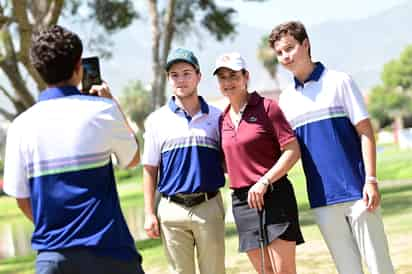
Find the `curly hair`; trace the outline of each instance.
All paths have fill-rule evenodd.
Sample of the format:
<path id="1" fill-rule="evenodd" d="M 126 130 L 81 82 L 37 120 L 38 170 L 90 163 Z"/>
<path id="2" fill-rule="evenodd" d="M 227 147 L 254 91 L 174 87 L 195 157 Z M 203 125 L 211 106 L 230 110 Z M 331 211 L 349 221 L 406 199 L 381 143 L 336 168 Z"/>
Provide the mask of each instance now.
<path id="1" fill-rule="evenodd" d="M 60 26 L 56 25 L 45 30 L 37 32 L 32 36 L 32 44 L 30 52 L 31 60 L 32 64 L 47 84 L 54 84 L 71 79 L 76 64 L 80 59 L 82 54 L 83 48 L 80 38 L 74 33 Z"/>
<path id="2" fill-rule="evenodd" d="M 301 45 L 306 38 L 309 42 L 309 38 L 306 30 L 304 25 L 301 22 L 297 21 L 289 21 L 279 25 L 274 28 L 269 36 L 269 46 L 274 49 L 275 47 L 275 42 L 279 41 L 282 37 L 289 34 L 290 35 L 294 38 L 295 38 Z M 310 46 L 309 49 L 309 56 L 311 55 L 310 50 Z"/>

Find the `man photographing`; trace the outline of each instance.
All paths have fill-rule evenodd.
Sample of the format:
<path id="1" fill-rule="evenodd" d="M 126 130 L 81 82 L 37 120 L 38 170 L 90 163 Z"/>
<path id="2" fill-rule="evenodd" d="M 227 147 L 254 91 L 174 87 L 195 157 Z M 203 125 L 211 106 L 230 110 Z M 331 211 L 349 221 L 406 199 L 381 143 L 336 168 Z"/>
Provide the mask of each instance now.
<path id="1" fill-rule="evenodd" d="M 76 34 L 59 26 L 54 26 L 33 36 L 31 52 L 32 63 L 47 85 L 47 89 L 41 92 L 37 103 L 15 119 L 9 129 L 7 139 L 4 178 L 4 189 L 7 194 L 16 198 L 21 211 L 34 223 L 34 231 L 32 237 L 32 248 L 38 251 L 36 262 L 36 273 L 144 273 L 141 267 L 141 257 L 135 248 L 134 243 L 120 208 L 111 159 L 111 153 L 115 155 L 120 166 L 132 168 L 140 161 L 138 143 L 119 106 L 113 98 L 107 85 L 94 85 L 89 92 L 99 96 L 82 95 L 77 87 L 82 79 L 83 71 L 81 60 L 82 50 L 82 42 Z"/>

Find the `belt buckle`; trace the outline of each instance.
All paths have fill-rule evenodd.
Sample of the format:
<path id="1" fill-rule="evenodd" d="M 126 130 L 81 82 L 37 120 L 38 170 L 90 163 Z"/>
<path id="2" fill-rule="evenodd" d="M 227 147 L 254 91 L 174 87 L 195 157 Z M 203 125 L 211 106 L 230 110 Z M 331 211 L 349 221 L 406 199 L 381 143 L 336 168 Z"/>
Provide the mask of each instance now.
<path id="1" fill-rule="evenodd" d="M 192 206 L 196 205 L 196 203 L 195 198 L 190 198 L 188 199 L 184 199 L 183 202 L 184 200 L 184 205 L 187 207 L 194 207 Z"/>
<path id="2" fill-rule="evenodd" d="M 204 193 L 197 195 L 193 195 L 181 196 L 181 197 L 183 200 L 184 205 L 187 207 L 192 207 L 201 203 L 205 201 L 206 200 L 205 193 Z"/>

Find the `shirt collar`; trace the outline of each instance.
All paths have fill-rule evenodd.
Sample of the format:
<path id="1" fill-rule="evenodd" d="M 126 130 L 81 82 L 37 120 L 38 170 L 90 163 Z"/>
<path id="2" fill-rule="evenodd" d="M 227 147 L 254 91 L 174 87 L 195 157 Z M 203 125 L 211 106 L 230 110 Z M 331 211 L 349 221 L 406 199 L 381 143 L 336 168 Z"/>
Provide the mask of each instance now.
<path id="1" fill-rule="evenodd" d="M 81 95 L 80 91 L 74 86 L 64 86 L 60 87 L 54 87 L 48 88 L 42 91 L 39 96 L 37 101 L 40 102 L 40 101 L 44 101 L 52 99 L 55 99 L 67 96 L 77 95 Z"/>
<path id="2" fill-rule="evenodd" d="M 320 78 L 322 74 L 325 69 L 324 65 L 320 62 L 316 62 L 315 65 L 315 67 L 307 79 L 302 83 L 295 77 L 294 76 L 295 89 L 297 89 L 299 87 L 304 87 L 304 83 L 306 83 L 310 81 L 318 81 Z"/>
<path id="3" fill-rule="evenodd" d="M 246 110 L 247 106 L 255 106 L 264 98 L 255 91 L 251 93 L 250 92 L 247 104 L 246 103 Z M 224 114 L 227 114 L 230 109 L 230 104 L 229 104 L 224 111 Z"/>
<path id="4" fill-rule="evenodd" d="M 176 103 L 175 100 L 175 96 L 173 96 L 169 99 L 168 106 L 172 112 L 176 113 L 177 111 L 182 110 Z M 209 107 L 205 100 L 204 100 L 202 96 L 198 96 L 199 99 L 201 112 L 204 114 L 208 114 L 209 112 Z"/>

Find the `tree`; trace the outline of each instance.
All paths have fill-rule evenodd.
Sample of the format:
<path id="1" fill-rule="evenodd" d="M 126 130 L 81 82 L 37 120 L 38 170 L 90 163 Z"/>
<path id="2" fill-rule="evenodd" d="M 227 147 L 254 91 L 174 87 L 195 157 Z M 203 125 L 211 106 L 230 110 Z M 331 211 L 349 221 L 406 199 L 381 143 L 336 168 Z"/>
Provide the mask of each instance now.
<path id="1" fill-rule="evenodd" d="M 15 113 L 10 112 L 0 107 L 0 112 L 6 119 L 10 120 L 30 106 L 35 102 L 34 98 L 27 86 L 23 73 L 28 73 L 29 77 L 34 81 L 38 89 L 42 89 L 46 86 L 37 72 L 30 63 L 29 54 L 29 50 L 31 42 L 31 36 L 35 28 L 45 27 L 56 23 L 63 7 L 63 0 L 45 1 L 32 1 L 29 5 L 28 1 L 17 0 L 0 2 L 0 67 L 8 79 L 13 92 L 4 85 L 0 85 L 0 90 L 11 103 L 15 109 Z M 12 39 L 14 33 L 18 33 L 18 39 Z"/>
<path id="2" fill-rule="evenodd" d="M 262 37 L 261 41 L 258 47 L 257 54 L 258 59 L 259 59 L 264 67 L 271 77 L 275 82 L 277 87 L 279 87 L 279 83 L 277 77 L 277 73 L 278 61 L 276 55 L 274 51 L 269 45 L 269 36 L 267 35 L 263 37 Z"/>
<path id="3" fill-rule="evenodd" d="M 139 17 L 139 13 L 133 5 L 133 0 L 10 0 L 0 0 L 0 69 L 8 79 L 9 85 L 0 84 L 0 91 L 11 104 L 14 110 L 10 111 L 1 106 L 0 113 L 6 120 L 11 120 L 33 104 L 36 92 L 32 93 L 29 89 L 30 84 L 33 83 L 37 92 L 45 88 L 45 84 L 30 63 L 29 54 L 32 33 L 38 30 L 56 24 L 62 14 L 72 21 L 80 21 L 84 24 L 98 23 L 93 30 L 94 35 L 90 40 L 94 50 L 109 56 L 111 51 L 107 51 L 108 35 L 130 25 L 133 20 Z M 163 69 L 173 41 L 178 38 L 183 38 L 200 25 L 215 37 L 219 41 L 235 34 L 235 25 L 232 18 L 236 10 L 229 8 L 223 8 L 216 5 L 214 0 L 146 0 L 151 20 L 152 44 L 152 68 L 153 72 L 152 89 L 152 108 L 156 107 L 165 103 L 165 90 L 166 76 Z M 264 0 L 243 0 L 247 1 L 266 1 Z"/>
<path id="4" fill-rule="evenodd" d="M 384 65 L 381 77 L 383 83 L 373 88 L 369 98 L 369 103 L 368 108 L 372 116 L 379 121 L 381 121 L 389 117 L 397 122 L 397 123 L 402 129 L 403 121 L 403 117 L 412 115 L 412 45 L 410 45 L 402 52 L 399 59 L 395 59 Z"/>
<path id="5" fill-rule="evenodd" d="M 407 95 L 403 94 L 399 89 L 397 90 L 388 89 L 387 87 L 383 86 L 377 86 L 372 89 L 370 94 L 369 99 L 368 109 L 371 115 L 377 122 L 380 128 L 386 121 L 398 119 L 398 123 L 402 124 L 400 117 L 403 117 L 411 113 L 412 105 L 410 100 Z"/>
<path id="6" fill-rule="evenodd" d="M 145 89 L 140 81 L 132 81 L 124 88 L 120 97 L 120 103 L 123 109 L 130 119 L 136 123 L 140 131 L 144 133 L 144 121 L 147 116 L 151 110 L 150 99 L 150 95 L 149 90 Z"/>
<path id="7" fill-rule="evenodd" d="M 91 0 L 87 1 L 73 0 L 0 0 L 0 69 L 4 74 L 8 80 L 8 85 L 0 83 L 0 91 L 11 104 L 15 111 L 10 111 L 3 107 L 0 107 L 0 113 L 6 120 L 11 120 L 30 106 L 35 102 L 34 95 L 29 89 L 29 83 L 33 83 L 38 92 L 45 88 L 45 84 L 30 62 L 29 51 L 31 44 L 31 37 L 34 32 L 41 29 L 46 28 L 57 23 L 59 18 L 64 10 L 69 15 L 76 14 L 78 10 L 86 5 L 88 6 L 89 14 L 85 16 L 89 21 L 92 20 L 99 23 L 107 32 L 112 32 L 125 27 L 131 23 L 133 18 L 137 17 L 137 13 L 131 9 L 131 2 L 128 0 Z"/>
<path id="8" fill-rule="evenodd" d="M 412 45 L 408 45 L 400 55 L 400 58 L 391 61 L 384 65 L 384 68 L 382 74 L 382 79 L 385 86 L 392 87 L 400 87 L 404 91 L 408 93 L 412 92 Z"/>

